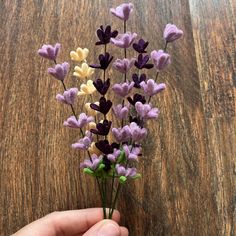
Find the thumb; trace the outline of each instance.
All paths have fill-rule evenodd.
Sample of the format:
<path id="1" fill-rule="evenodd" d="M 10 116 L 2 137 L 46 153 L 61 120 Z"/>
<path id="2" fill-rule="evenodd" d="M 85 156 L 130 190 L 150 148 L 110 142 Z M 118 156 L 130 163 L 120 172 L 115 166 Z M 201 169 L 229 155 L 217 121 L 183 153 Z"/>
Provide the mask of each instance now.
<path id="1" fill-rule="evenodd" d="M 115 222 L 111 220 L 104 220 L 99 222 L 89 229 L 83 236 L 121 236 L 121 230 L 119 225 Z"/>

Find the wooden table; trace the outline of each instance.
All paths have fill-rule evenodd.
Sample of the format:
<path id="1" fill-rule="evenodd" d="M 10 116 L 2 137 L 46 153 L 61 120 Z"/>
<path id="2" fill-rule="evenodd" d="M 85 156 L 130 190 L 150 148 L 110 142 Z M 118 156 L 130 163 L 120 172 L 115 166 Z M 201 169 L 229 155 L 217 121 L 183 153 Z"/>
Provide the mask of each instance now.
<path id="1" fill-rule="evenodd" d="M 236 73 L 236 0 L 133 0 L 135 11 L 128 23 L 128 30 L 135 31 L 150 42 L 149 50 L 163 48 L 162 32 L 166 23 L 173 22 L 184 30 L 184 37 L 167 48 L 172 57 L 172 65 L 160 76 L 159 81 L 167 83 L 167 90 L 152 102 L 161 109 L 161 115 L 157 121 L 149 123 L 149 135 L 144 144 L 144 154 L 139 164 L 139 169 L 143 176 L 141 180 L 137 180 L 124 188 L 120 200 L 119 209 L 122 214 L 122 223 L 130 229 L 130 235 L 181 235 L 185 236 L 222 235 L 236 235 L 236 121 L 235 117 Z M 79 163 L 85 157 L 77 151 L 71 150 L 70 145 L 77 137 L 78 133 L 62 127 L 63 121 L 70 115 L 70 111 L 56 102 L 55 98 L 56 92 L 62 92 L 61 85 L 47 74 L 46 69 L 51 64 L 37 55 L 37 49 L 44 43 L 60 42 L 63 46 L 58 61 L 69 60 L 69 52 L 78 46 L 90 48 L 89 62 L 95 62 L 100 49 L 94 45 L 96 38 L 94 33 L 101 24 L 112 24 L 113 28 L 122 29 L 120 21 L 109 14 L 108 9 L 123 2 L 118 0 L 0 0 L 0 7 L 0 126 L 0 235 L 9 235 L 26 224 L 52 211 L 100 206 L 98 192 L 94 181 L 79 170 Z M 79 85 L 76 79 L 71 76 L 67 78 L 69 86 Z M 132 56 L 132 52 L 128 52 L 128 56 Z M 80 101 L 78 109 L 83 105 Z"/>

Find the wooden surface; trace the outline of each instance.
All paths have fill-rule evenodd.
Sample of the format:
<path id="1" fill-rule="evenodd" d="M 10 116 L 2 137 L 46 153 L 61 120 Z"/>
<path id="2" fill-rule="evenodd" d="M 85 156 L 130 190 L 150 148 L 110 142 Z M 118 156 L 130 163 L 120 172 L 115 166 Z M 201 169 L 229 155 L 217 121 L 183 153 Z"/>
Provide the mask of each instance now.
<path id="1" fill-rule="evenodd" d="M 136 31 L 151 42 L 148 50 L 163 48 L 162 33 L 164 25 L 172 21 L 185 31 L 183 39 L 170 46 L 169 50 L 173 58 L 173 64 L 161 75 L 160 80 L 167 83 L 168 89 L 153 102 L 162 109 L 158 121 L 149 123 L 150 134 L 144 145 L 145 154 L 139 165 L 143 178 L 125 187 L 120 199 L 119 209 L 122 214 L 122 223 L 130 229 L 130 234 L 135 236 L 144 235 L 150 236 L 163 235 L 203 236 L 208 235 L 236 235 L 236 120 L 235 116 L 236 74 L 236 0 L 133 0 L 135 11 L 128 25 L 129 30 Z M 102 24 L 112 23 L 115 28 L 121 29 L 120 21 L 109 15 L 108 8 L 119 4 L 123 1 L 103 0 L 0 0 L 0 148 L 0 236 L 9 235 L 26 224 L 52 211 L 99 206 L 98 192 L 92 179 L 79 171 L 79 163 L 85 157 L 70 149 L 70 144 L 77 138 L 77 133 L 62 127 L 63 122 L 71 113 L 55 101 L 55 94 L 61 90 L 61 85 L 47 75 L 46 69 L 50 64 L 36 55 L 37 49 L 44 43 L 54 43 L 58 41 L 64 46 L 58 60 L 69 60 L 69 51 L 79 46 L 88 48 L 94 52 L 95 30 Z M 90 54 L 89 61 L 94 62 L 99 51 Z M 69 78 L 69 85 L 77 85 L 76 79 Z"/>

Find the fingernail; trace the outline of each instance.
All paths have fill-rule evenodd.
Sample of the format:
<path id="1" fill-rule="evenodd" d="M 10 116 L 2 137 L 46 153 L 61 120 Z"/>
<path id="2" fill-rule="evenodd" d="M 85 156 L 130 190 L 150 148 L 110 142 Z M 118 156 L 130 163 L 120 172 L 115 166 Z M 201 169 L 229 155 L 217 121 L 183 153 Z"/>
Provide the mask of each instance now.
<path id="1" fill-rule="evenodd" d="M 120 236 L 120 232 L 119 228 L 115 225 L 111 223 L 106 223 L 99 229 L 98 236 Z"/>

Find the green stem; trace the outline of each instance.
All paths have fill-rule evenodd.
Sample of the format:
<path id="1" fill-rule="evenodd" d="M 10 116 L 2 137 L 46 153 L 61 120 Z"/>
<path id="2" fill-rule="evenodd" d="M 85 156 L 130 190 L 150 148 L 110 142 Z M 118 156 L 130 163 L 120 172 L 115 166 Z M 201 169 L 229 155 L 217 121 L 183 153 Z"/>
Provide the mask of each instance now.
<path id="1" fill-rule="evenodd" d="M 115 170 L 114 170 L 112 178 L 111 192 L 110 195 L 110 202 L 109 215 L 109 219 L 111 219 L 111 216 L 110 218 L 111 215 L 110 216 L 112 209 L 111 207 L 112 207 L 113 190 L 114 186 L 115 174 Z"/>
<path id="2" fill-rule="evenodd" d="M 115 197 L 112 207 L 112 210 L 109 215 L 109 219 L 111 219 L 116 205 L 118 197 L 121 187 L 121 183 L 119 183 Z"/>

